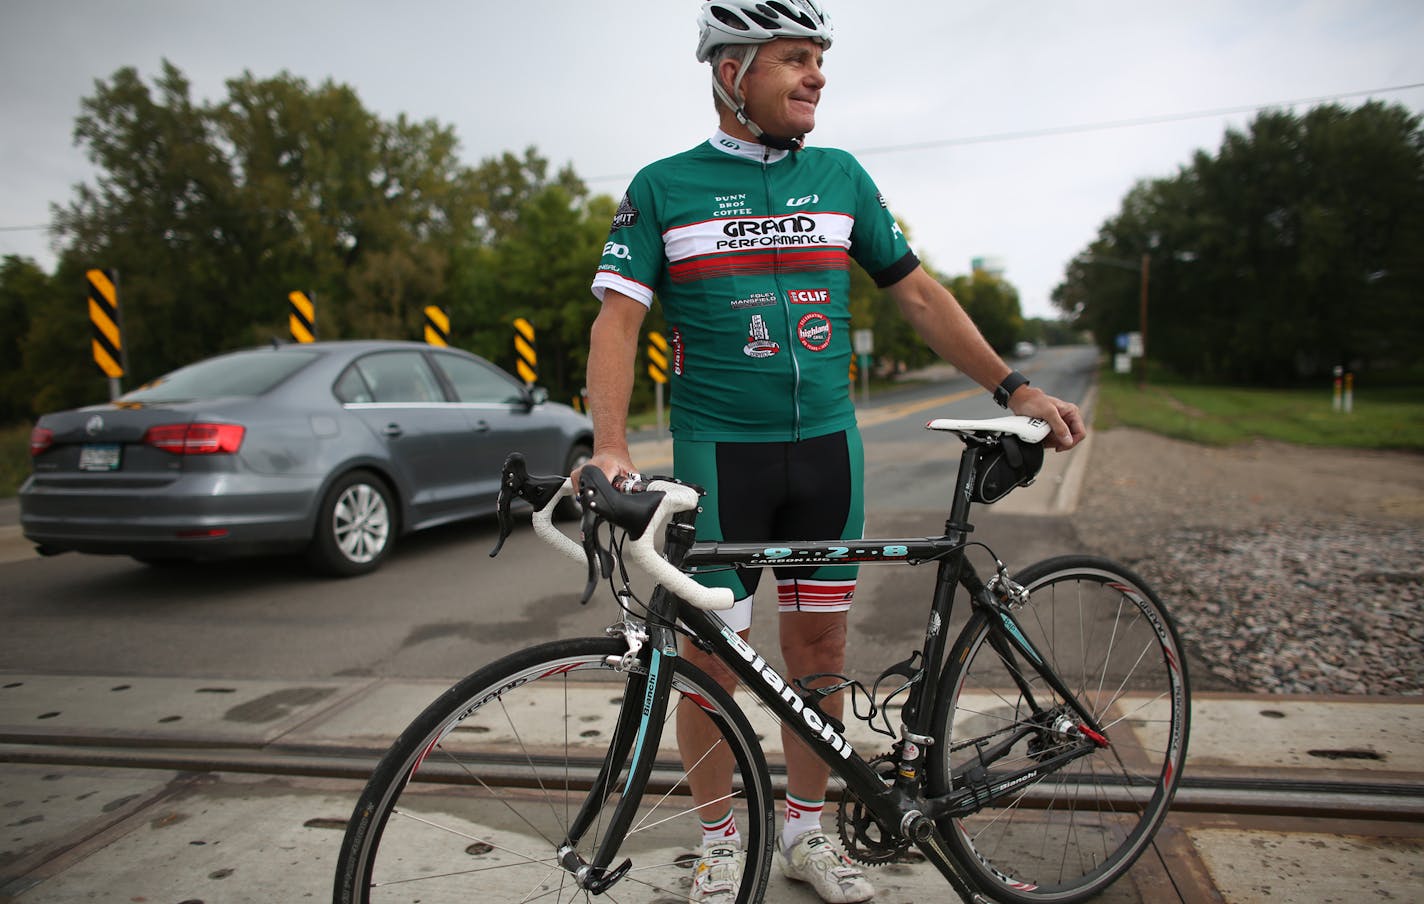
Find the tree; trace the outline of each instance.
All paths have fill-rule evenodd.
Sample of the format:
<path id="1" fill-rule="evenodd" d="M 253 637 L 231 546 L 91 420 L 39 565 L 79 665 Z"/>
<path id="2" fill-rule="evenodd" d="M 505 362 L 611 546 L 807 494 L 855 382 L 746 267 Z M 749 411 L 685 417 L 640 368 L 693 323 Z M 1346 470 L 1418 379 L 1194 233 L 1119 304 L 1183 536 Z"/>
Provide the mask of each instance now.
<path id="1" fill-rule="evenodd" d="M 1277 383 L 1321 373 L 1338 364 L 1381 367 L 1412 362 L 1424 333 L 1424 267 L 1417 250 L 1424 245 L 1424 139 L 1419 119 L 1398 106 L 1370 103 L 1351 111 L 1329 104 L 1299 117 L 1283 112 L 1261 113 L 1245 132 L 1228 132 L 1216 156 L 1200 152 L 1173 177 L 1139 183 L 1126 195 L 1119 213 L 1102 225 L 1097 238 L 1069 267 L 1053 301 L 1110 350 L 1117 334 L 1138 329 L 1142 254 L 1149 259 L 1148 356 L 1182 374 L 1208 380 Z"/>

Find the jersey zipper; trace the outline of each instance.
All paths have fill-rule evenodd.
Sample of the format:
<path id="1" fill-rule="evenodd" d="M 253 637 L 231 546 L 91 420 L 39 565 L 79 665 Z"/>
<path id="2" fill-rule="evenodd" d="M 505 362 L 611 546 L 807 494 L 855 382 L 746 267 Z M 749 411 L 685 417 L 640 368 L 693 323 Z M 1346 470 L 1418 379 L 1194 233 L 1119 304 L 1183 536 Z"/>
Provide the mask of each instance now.
<path id="1" fill-rule="evenodd" d="M 792 407 L 792 420 L 793 442 L 799 442 L 801 438 L 801 413 L 800 406 L 801 384 L 801 371 L 795 349 L 797 339 L 793 313 L 790 307 L 789 296 L 782 282 L 782 273 L 780 265 L 781 246 L 774 246 L 774 282 L 778 290 L 779 304 L 783 311 L 787 340 L 787 352 L 790 357 L 793 380 Z M 763 152 L 762 168 L 767 216 L 776 217 L 768 160 L 771 148 L 765 148 Z M 787 161 L 794 164 L 794 155 L 788 155 Z"/>

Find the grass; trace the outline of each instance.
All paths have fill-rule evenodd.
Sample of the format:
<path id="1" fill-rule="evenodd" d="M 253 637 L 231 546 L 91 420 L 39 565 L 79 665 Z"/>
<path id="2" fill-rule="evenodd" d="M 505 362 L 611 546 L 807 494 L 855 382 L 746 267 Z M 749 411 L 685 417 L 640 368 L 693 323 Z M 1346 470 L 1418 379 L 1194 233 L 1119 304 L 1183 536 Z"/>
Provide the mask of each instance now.
<path id="1" fill-rule="evenodd" d="M 1208 386 L 1168 381 L 1151 382 L 1139 391 L 1134 377 L 1105 371 L 1100 374 L 1096 422 L 1097 427 L 1129 426 L 1192 442 L 1222 446 L 1263 439 L 1300 445 L 1353 448 L 1424 450 L 1424 389 L 1413 387 L 1372 388 L 1357 380 L 1351 413 L 1333 410 L 1333 387 L 1327 382 L 1318 389 L 1278 389 Z"/>

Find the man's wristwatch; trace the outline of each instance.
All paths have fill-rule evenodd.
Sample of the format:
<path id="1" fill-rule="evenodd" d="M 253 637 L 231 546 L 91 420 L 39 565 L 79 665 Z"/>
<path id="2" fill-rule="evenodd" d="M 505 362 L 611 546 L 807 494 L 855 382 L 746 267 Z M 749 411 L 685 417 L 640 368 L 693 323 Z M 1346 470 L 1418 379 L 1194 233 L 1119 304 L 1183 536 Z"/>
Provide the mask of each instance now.
<path id="1" fill-rule="evenodd" d="M 993 399 L 1000 407 L 1008 409 L 1010 397 L 1016 390 L 1030 382 L 1023 374 L 1015 370 L 1010 372 L 993 391 Z"/>

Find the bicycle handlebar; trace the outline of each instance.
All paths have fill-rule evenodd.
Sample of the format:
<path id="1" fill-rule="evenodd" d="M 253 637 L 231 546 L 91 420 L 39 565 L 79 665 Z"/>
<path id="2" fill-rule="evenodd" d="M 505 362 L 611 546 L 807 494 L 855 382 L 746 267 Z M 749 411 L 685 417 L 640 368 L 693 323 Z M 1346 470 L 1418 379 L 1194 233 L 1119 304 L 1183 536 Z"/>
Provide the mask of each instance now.
<path id="1" fill-rule="evenodd" d="M 648 484 L 644 493 L 661 495 L 645 527 L 637 537 L 632 536 L 636 525 L 619 524 L 626 529 L 631 528 L 628 541 L 623 544 L 623 555 L 670 591 L 697 608 L 720 611 L 731 608 L 735 601 L 731 588 L 705 587 L 669 563 L 655 548 L 655 539 L 662 535 L 672 517 L 679 512 L 695 510 L 699 504 L 698 493 L 689 487 L 671 481 L 654 479 Z M 572 559 L 582 563 L 591 563 L 594 552 L 562 533 L 552 522 L 556 504 L 562 498 L 574 495 L 571 482 L 565 479 L 557 492 L 533 513 L 533 527 L 537 536 Z M 595 478 L 581 481 L 584 485 L 579 494 L 587 511 L 591 505 L 596 515 L 600 506 L 610 508 L 612 489 L 600 471 Z"/>

